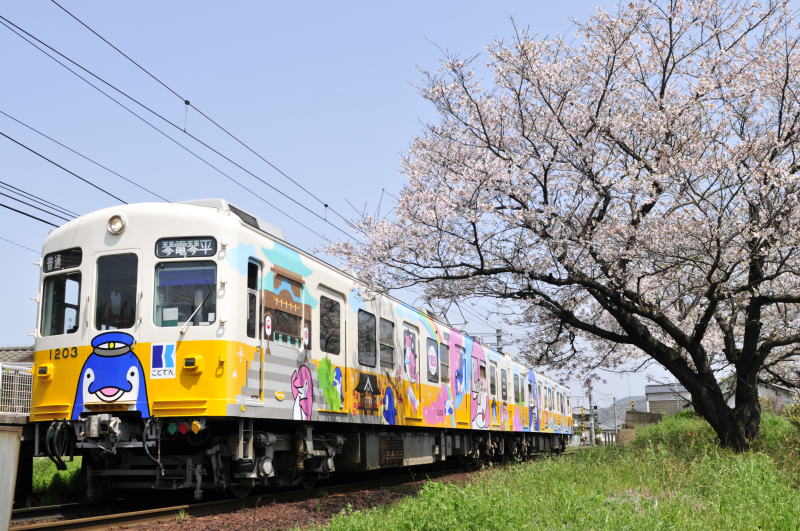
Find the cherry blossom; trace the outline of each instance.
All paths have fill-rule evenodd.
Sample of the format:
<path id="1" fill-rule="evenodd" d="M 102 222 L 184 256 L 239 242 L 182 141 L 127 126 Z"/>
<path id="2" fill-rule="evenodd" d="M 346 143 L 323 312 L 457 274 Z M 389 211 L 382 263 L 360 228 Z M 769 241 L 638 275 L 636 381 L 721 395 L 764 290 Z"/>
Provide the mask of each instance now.
<path id="1" fill-rule="evenodd" d="M 331 246 L 373 291 L 420 284 L 430 299 L 441 301 L 491 297 L 517 308 L 515 323 L 528 331 L 524 350 L 532 361 L 575 372 L 632 363 L 658 362 L 689 390 L 696 410 L 714 426 L 722 444 L 743 450 L 759 435 L 758 381 L 768 380 L 790 386 L 798 384 L 800 231 L 798 143 L 800 139 L 798 25 L 783 2 L 751 3 L 714 0 L 633 1 L 613 13 L 600 12 L 578 25 L 578 35 L 570 38 L 539 38 L 517 27 L 513 42 L 496 41 L 487 48 L 488 63 L 448 56 L 437 71 L 426 72 L 422 95 L 434 105 L 440 117 L 413 141 L 403 161 L 407 179 L 391 219 L 363 218 L 358 222 L 366 243 L 341 242 Z M 727 406 L 728 393 L 733 392 L 735 407 Z"/>

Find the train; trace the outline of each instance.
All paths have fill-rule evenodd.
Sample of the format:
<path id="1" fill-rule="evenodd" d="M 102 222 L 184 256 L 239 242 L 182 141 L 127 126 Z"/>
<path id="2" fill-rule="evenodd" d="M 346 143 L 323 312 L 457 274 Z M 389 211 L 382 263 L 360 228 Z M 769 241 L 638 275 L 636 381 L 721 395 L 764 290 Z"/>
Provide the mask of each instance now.
<path id="1" fill-rule="evenodd" d="M 443 322 L 435 316 L 386 295 L 367 296 L 360 280 L 287 242 L 280 229 L 220 198 L 180 202 L 124 204 L 85 214 L 51 231 L 43 245 L 30 418 L 35 427 L 35 455 L 48 457 L 61 469 L 72 455 L 81 455 L 89 498 L 124 490 L 188 490 L 199 500 L 208 489 L 244 496 L 257 486 L 311 485 L 337 471 L 361 471 L 412 466 L 451 460 L 474 464 L 562 451 L 574 429 L 568 388 Z"/>

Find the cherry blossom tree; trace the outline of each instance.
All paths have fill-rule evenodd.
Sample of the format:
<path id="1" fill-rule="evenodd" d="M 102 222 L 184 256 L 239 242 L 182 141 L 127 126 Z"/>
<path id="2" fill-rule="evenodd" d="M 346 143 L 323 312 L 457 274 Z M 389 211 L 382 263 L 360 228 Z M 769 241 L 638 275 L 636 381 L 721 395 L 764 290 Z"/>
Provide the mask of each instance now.
<path id="1" fill-rule="evenodd" d="M 489 47 L 486 69 L 474 59 L 447 58 L 436 72 L 427 72 L 423 94 L 435 107 L 440 118 L 414 140 L 403 162 L 408 179 L 391 219 L 364 218 L 359 221 L 366 243 L 338 243 L 332 247 L 374 291 L 421 284 L 429 298 L 441 301 L 491 297 L 517 308 L 516 322 L 528 330 L 523 350 L 532 361 L 571 371 L 651 360 L 663 366 L 690 392 L 695 410 L 711 424 L 723 445 L 743 451 L 759 436 L 760 411 L 757 383 L 771 380 L 793 386 L 800 382 L 796 362 L 800 349 L 800 246 L 799 172 L 798 149 L 800 126 L 798 28 L 786 4 L 709 0 L 656 0 L 625 3 L 613 15 L 601 11 L 578 26 L 575 38 L 538 38 L 518 29 L 512 42 L 497 41 Z M 731 382 L 732 408 L 724 381 Z"/>

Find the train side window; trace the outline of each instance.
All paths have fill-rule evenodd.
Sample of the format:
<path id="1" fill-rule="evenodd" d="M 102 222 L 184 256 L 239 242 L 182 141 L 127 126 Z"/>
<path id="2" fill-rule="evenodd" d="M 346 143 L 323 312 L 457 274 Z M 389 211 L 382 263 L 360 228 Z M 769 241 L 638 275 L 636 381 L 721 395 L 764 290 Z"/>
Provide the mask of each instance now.
<path id="1" fill-rule="evenodd" d="M 440 374 L 441 382 L 446 383 L 450 381 L 449 366 L 450 361 L 449 360 L 450 356 L 449 347 L 443 343 L 439 345 Z"/>
<path id="2" fill-rule="evenodd" d="M 480 363 L 479 370 L 480 377 L 479 384 L 481 384 L 486 381 L 486 366 L 485 361 L 481 361 Z M 483 390 L 484 389 L 480 388 L 476 390 L 479 392 Z"/>
<path id="3" fill-rule="evenodd" d="M 258 337 L 257 329 L 260 331 L 262 319 L 258 299 L 260 271 L 261 268 L 259 263 L 251 259 L 248 263 L 247 290 L 247 336 L 251 338 Z"/>
<path id="4" fill-rule="evenodd" d="M 427 381 L 434 383 L 439 383 L 439 367 L 438 342 L 428 337 L 427 342 Z"/>
<path id="5" fill-rule="evenodd" d="M 376 367 L 376 356 L 377 352 L 376 337 L 376 319 L 374 314 L 359 309 L 358 314 L 358 360 L 361 365 L 372 367 Z"/>
<path id="6" fill-rule="evenodd" d="M 137 305 L 137 284 L 138 258 L 136 254 L 130 253 L 100 256 L 97 261 L 97 277 L 95 326 L 96 330 L 108 330 L 130 328 L 135 324 Z"/>
<path id="7" fill-rule="evenodd" d="M 395 324 L 391 321 L 381 318 L 379 324 L 380 361 L 381 367 L 388 369 L 394 369 L 394 332 Z"/>
<path id="8" fill-rule="evenodd" d="M 341 351 L 340 333 L 341 311 L 339 302 L 324 296 L 320 296 L 320 347 L 323 352 L 339 355 Z"/>
<path id="9" fill-rule="evenodd" d="M 74 333 L 79 329 L 79 309 L 81 278 L 81 272 L 73 272 L 64 274 L 52 275 L 45 278 L 43 286 L 43 297 L 41 327 L 41 336 L 47 336 Z"/>
<path id="10" fill-rule="evenodd" d="M 156 326 L 165 327 L 180 326 L 191 320 L 191 324 L 205 326 L 212 324 L 216 319 L 216 264 L 211 261 L 200 261 L 182 262 L 166 262 L 158 263 L 155 268 L 155 294 L 154 321 Z"/>
<path id="11" fill-rule="evenodd" d="M 520 393 L 519 376 L 518 374 L 514 374 L 514 384 L 513 382 L 514 390 L 514 402 L 519 404 L 520 400 Z"/>
<path id="12" fill-rule="evenodd" d="M 496 379 L 496 363 L 491 362 L 489 369 L 489 388 L 491 396 L 495 398 L 497 390 Z"/>
<path id="13" fill-rule="evenodd" d="M 507 399 L 507 372 L 504 368 L 501 371 L 501 400 L 506 401 Z"/>

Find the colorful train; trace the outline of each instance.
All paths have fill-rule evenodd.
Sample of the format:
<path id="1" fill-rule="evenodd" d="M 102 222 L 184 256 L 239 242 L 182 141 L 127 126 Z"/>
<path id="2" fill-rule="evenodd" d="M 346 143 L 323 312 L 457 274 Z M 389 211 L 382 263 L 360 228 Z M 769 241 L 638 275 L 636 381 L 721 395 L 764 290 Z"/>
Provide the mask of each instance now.
<path id="1" fill-rule="evenodd" d="M 453 458 L 477 463 L 562 450 L 573 427 L 568 389 L 430 316 L 388 296 L 362 299 L 357 279 L 284 241 L 280 230 L 223 200 L 213 199 L 170 204 L 142 203 L 104 209 L 79 217 L 52 231 L 44 245 L 35 346 L 33 395 L 30 419 L 36 424 L 36 455 L 47 455 L 60 467 L 69 454 L 81 453 L 91 497 L 117 489 L 193 489 L 197 499 L 209 487 L 244 495 L 257 485 L 310 484 L 336 470 L 365 470 L 431 463 Z"/>

